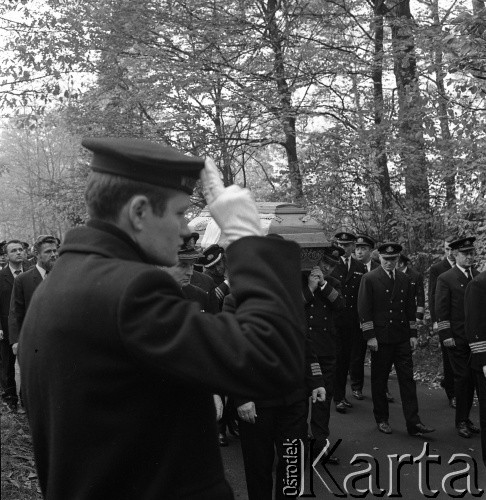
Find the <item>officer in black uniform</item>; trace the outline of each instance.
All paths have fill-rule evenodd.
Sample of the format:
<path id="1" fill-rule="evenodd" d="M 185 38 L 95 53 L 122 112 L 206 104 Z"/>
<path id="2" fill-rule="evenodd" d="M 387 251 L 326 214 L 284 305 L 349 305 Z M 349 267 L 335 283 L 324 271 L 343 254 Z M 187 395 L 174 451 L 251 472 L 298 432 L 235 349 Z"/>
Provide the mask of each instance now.
<path id="1" fill-rule="evenodd" d="M 409 257 L 402 253 L 400 253 L 397 269 L 399 270 L 409 277 L 412 287 L 413 294 L 416 302 L 416 314 L 417 326 L 423 322 L 425 307 L 425 292 L 423 275 L 411 267 Z"/>
<path id="2" fill-rule="evenodd" d="M 413 369 L 412 352 L 417 343 L 415 317 L 416 311 L 412 287 L 408 277 L 396 269 L 399 254 L 403 248 L 398 243 L 390 242 L 377 247 L 380 255 L 381 266 L 366 274 L 362 279 L 359 291 L 358 306 L 363 334 L 371 351 L 371 379 L 374 416 L 380 431 L 387 434 L 393 432 L 389 423 L 389 410 L 386 395 L 386 387 L 391 366 L 395 364 L 402 402 L 402 407 L 409 435 L 419 435 L 435 431 L 421 423 L 418 413 L 418 405 L 415 382 L 413 378 Z"/>
<path id="3" fill-rule="evenodd" d="M 303 281 L 302 288 L 305 304 L 308 334 L 312 341 L 314 350 L 319 362 L 323 376 L 327 399 L 323 402 L 317 402 L 312 406 L 311 429 L 315 442 L 314 452 L 317 456 L 326 445 L 329 434 L 330 407 L 334 390 L 336 367 L 337 340 L 338 333 L 335 327 L 334 317 L 336 313 L 343 310 L 345 303 L 341 293 L 340 281 L 332 276 L 333 271 L 344 251 L 340 246 L 332 245 L 324 248 L 321 252 L 320 259 L 309 273 L 303 273 Z M 338 463 L 337 457 L 327 457 L 327 463 Z"/>
<path id="4" fill-rule="evenodd" d="M 203 266 L 203 275 L 211 278 L 215 285 L 212 291 L 216 299 L 217 311 L 222 311 L 225 297 L 230 294 L 229 282 L 226 275 L 226 265 L 224 248 L 217 244 L 212 244 L 203 251 L 202 256 L 198 259 L 198 263 Z M 225 447 L 229 445 L 229 443 L 226 431 L 228 429 L 230 433 L 236 437 L 239 435 L 236 408 L 232 397 L 224 394 L 219 394 L 223 410 L 222 416 L 218 421 L 218 439 L 220 446 Z"/>
<path id="5" fill-rule="evenodd" d="M 351 257 L 355 249 L 356 237 L 353 233 L 340 232 L 335 235 L 337 245 L 341 247 L 344 251 L 331 275 L 339 280 L 345 302 L 345 307 L 336 317 L 337 339 L 338 343 L 337 350 L 336 373 L 334 396 L 337 412 L 344 413 L 353 406 L 346 398 L 346 389 L 348 374 L 350 370 L 351 354 L 356 344 L 360 345 L 362 339 L 357 308 L 358 291 L 361 279 L 366 271 L 365 265 Z"/>
<path id="6" fill-rule="evenodd" d="M 484 465 L 486 466 L 486 272 L 485 270 L 468 283 L 465 294 L 465 327 L 467 339 L 471 350 L 471 367 L 474 372 L 477 385 L 477 390 L 479 402 L 480 421 L 482 450 L 482 456 Z"/>
<path id="7" fill-rule="evenodd" d="M 473 401 L 475 381 L 474 376 L 469 363 L 471 352 L 465 330 L 465 313 L 464 298 L 467 285 L 479 272 L 473 267 L 475 255 L 474 237 L 464 237 L 449 243 L 455 258 L 455 266 L 438 277 L 435 296 L 435 310 L 437 318 L 439 336 L 447 351 L 454 376 L 454 384 L 456 399 L 455 425 L 458 433 L 461 437 L 470 438 L 472 434 L 479 433 L 479 428 L 472 423 L 469 417 Z"/>
<path id="8" fill-rule="evenodd" d="M 364 377 L 364 365 L 367 349 L 367 345 L 366 341 L 359 330 L 359 339 L 353 345 L 351 355 L 350 372 L 350 380 L 353 397 L 358 400 L 364 399 L 363 393 Z M 365 268 L 365 272 L 369 272 L 379 266 L 379 263 L 372 259 L 371 254 L 375 245 L 374 239 L 367 235 L 363 234 L 356 234 L 355 255 L 357 261 L 362 263 Z"/>
<path id="9" fill-rule="evenodd" d="M 437 320 L 435 312 L 435 294 L 438 275 L 451 269 L 455 264 L 455 259 L 449 244 L 457 238 L 450 236 L 444 240 L 444 258 L 430 267 L 429 272 L 428 302 L 431 320 L 433 327 L 433 331 L 437 333 Z M 452 369 L 447 351 L 442 342 L 440 343 L 442 353 L 443 371 L 443 377 L 441 384 L 445 391 L 451 408 L 456 408 L 456 399 L 454 393 L 454 379 Z"/>

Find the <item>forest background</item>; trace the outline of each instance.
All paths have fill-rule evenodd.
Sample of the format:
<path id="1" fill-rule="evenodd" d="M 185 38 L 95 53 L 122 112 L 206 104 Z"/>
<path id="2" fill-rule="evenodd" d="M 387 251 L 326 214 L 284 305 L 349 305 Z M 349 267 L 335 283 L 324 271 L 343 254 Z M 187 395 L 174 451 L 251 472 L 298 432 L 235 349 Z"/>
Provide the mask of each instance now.
<path id="1" fill-rule="evenodd" d="M 486 268 L 486 11 L 483 0 L 5 0 L 0 3 L 0 240 L 18 238 L 30 242 L 38 235 L 50 233 L 62 238 L 68 228 L 86 221 L 83 194 L 90 155 L 80 146 L 81 136 L 135 136 L 164 143 L 191 154 L 215 158 L 226 185 L 235 182 L 250 188 L 258 201 L 294 202 L 305 207 L 330 236 L 340 228 L 367 233 L 379 241 L 399 240 L 419 271 L 426 271 L 432 261 L 441 257 L 444 238 L 449 235 L 476 235 L 479 267 Z M 2 494 L 7 499 L 40 499 L 26 417 L 7 414 L 2 411 Z M 430 318 L 426 318 L 414 358 L 414 378 L 440 388 L 442 366 L 437 337 L 431 336 Z M 196 215 L 205 204 L 200 191 L 194 193 L 192 215 Z"/>
<path id="2" fill-rule="evenodd" d="M 90 155 L 80 146 L 81 136 L 134 136 L 165 143 L 193 155 L 214 157 L 226 185 L 234 182 L 249 187 L 258 201 L 296 202 L 320 221 L 329 236 L 341 229 L 367 233 L 379 241 L 398 240 L 422 271 L 441 254 L 445 235 L 474 235 L 478 238 L 479 266 L 486 265 L 486 12 L 484 0 L 77 0 L 6 0 L 0 7 L 0 95 L 1 117 L 0 156 L 0 239 L 19 238 L 30 242 L 39 234 L 52 233 L 62 238 L 68 228 L 86 221 L 83 193 Z M 205 205 L 200 191 L 195 192 L 192 216 Z"/>

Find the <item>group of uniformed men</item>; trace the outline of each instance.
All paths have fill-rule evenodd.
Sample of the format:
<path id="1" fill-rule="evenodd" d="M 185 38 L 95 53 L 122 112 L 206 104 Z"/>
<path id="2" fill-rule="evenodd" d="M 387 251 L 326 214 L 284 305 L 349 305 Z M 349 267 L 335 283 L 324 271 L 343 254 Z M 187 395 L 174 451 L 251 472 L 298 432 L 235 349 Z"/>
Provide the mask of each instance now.
<path id="1" fill-rule="evenodd" d="M 46 498 L 233 498 L 223 474 L 214 419 L 214 405 L 219 421 L 219 445 L 225 445 L 225 426 L 240 435 L 250 498 L 271 498 L 274 445 L 282 458 L 285 441 L 297 439 L 307 444 L 308 399 L 311 395 L 310 432 L 315 441 L 312 458 L 335 464 L 337 459 L 327 454 L 331 400 L 341 414 L 353 407 L 345 395 L 349 375 L 353 398 L 363 400 L 364 365 L 367 348 L 371 351 L 371 389 L 374 415 L 379 431 L 390 434 L 388 404 L 392 399 L 386 384 L 395 365 L 408 434 L 421 435 L 434 431 L 420 421 L 411 354 L 417 345 L 417 321 L 423 320 L 425 300 L 422 276 L 411 268 L 400 244 L 389 241 L 378 246 L 378 261 L 371 258 L 375 242 L 367 235 L 338 232 L 333 243 L 322 248 L 313 268 L 300 274 L 300 248 L 275 234 L 263 239 L 256 207 L 248 192 L 235 186 L 223 188 L 213 161 L 188 157 L 170 148 L 143 141 L 104 138 L 86 140 L 83 145 L 94 152 L 86 195 L 91 221 L 67 234 L 56 266 L 58 241 L 49 235 L 36 240 L 36 265 L 26 273 L 20 242 L 13 240 L 4 245 L 7 262 L 0 274 L 2 349 L 2 398 L 15 410 L 11 367 L 5 361 L 13 343 L 6 326 L 9 321 L 23 327 L 19 348 L 23 389 L 42 492 Z M 450 403 L 456 407 L 456 429 L 463 438 L 480 431 L 469 418 L 475 386 L 481 402 L 481 426 L 486 425 L 486 389 L 485 274 L 474 270 L 474 237 L 447 240 L 449 271 L 433 265 L 429 290 L 431 314 L 444 347 L 454 387 L 446 388 Z M 213 245 L 201 256 L 195 248 L 198 234 L 189 232 L 184 216 L 197 177 L 201 178 L 208 206 L 230 245 L 226 249 Z M 286 496 L 281 487 L 284 473 L 282 460 L 277 467 L 276 497 Z M 239 428 L 235 428 L 230 398 L 239 417 Z M 204 273 L 193 272 L 196 260 L 206 269 Z M 207 465 L 202 473 L 200 466 L 201 452 Z"/>

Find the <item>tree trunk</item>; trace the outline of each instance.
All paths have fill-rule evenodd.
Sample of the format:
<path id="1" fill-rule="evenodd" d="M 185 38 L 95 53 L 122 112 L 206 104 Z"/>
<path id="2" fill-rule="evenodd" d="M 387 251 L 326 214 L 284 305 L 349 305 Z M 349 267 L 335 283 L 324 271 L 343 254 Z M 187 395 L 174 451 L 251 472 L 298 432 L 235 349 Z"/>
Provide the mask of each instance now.
<path id="1" fill-rule="evenodd" d="M 383 7 L 383 0 L 375 0 L 374 7 L 373 27 L 374 37 L 374 57 L 372 70 L 373 88 L 374 120 L 375 126 L 374 135 L 375 163 L 381 195 L 382 210 L 386 215 L 389 211 L 392 203 L 392 194 L 387 160 L 386 143 L 386 135 L 383 123 L 384 111 L 384 104 L 382 78 L 383 74 L 383 40 L 384 30 Z"/>
<path id="2" fill-rule="evenodd" d="M 456 206 L 455 183 L 455 174 L 454 151 L 452 145 L 452 140 L 449 124 L 449 118 L 448 114 L 449 104 L 449 100 L 446 94 L 444 82 L 445 75 L 443 67 L 443 55 L 441 41 L 441 30 L 438 7 L 438 0 L 433 0 L 431 5 L 433 18 L 435 39 L 434 56 L 437 89 L 438 93 L 438 101 L 439 119 L 441 131 L 441 138 L 438 149 L 442 153 L 443 175 L 446 191 L 446 205 L 450 208 L 455 210 Z"/>
<path id="3" fill-rule="evenodd" d="M 396 80 L 399 107 L 398 116 L 398 124 L 400 136 L 400 156 L 405 178 L 406 197 L 407 205 L 414 211 L 428 212 L 430 207 L 429 200 L 429 190 L 427 174 L 427 164 L 422 126 L 423 122 L 423 112 L 421 107 L 415 56 L 414 31 L 409 0 L 387 0 L 388 16 L 392 32 L 392 45 L 394 61 L 394 72 Z"/>
<path id="4" fill-rule="evenodd" d="M 282 37 L 277 24 L 275 15 L 280 6 L 277 0 L 268 0 L 265 10 L 265 18 L 268 31 L 268 35 L 274 55 L 274 61 L 273 68 L 280 104 L 277 114 L 283 129 L 285 140 L 283 144 L 285 148 L 287 156 L 290 182 L 292 193 L 292 201 L 298 202 L 303 199 L 302 175 L 301 175 L 297 151 L 296 130 L 296 113 L 292 105 L 292 96 L 286 78 L 284 59 L 282 45 Z"/>

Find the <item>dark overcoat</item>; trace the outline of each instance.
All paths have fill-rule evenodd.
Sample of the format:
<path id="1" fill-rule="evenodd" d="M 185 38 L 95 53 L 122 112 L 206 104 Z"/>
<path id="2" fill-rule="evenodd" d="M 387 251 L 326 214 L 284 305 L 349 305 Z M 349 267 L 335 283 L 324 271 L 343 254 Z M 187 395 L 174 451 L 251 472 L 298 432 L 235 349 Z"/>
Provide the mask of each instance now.
<path id="1" fill-rule="evenodd" d="M 409 277 L 411 284 L 412 288 L 412 292 L 415 298 L 416 306 L 416 318 L 422 320 L 424 316 L 425 306 L 425 295 L 424 282 L 423 275 L 414 269 L 409 266 L 407 266 L 405 274 Z"/>
<path id="2" fill-rule="evenodd" d="M 463 272 L 456 265 L 448 271 L 443 273 L 438 277 L 435 296 L 435 309 L 439 335 L 441 342 L 449 338 L 454 338 L 456 344 L 467 345 L 467 340 L 465 330 L 465 314 L 464 301 L 465 291 L 469 281 Z M 472 273 L 473 277 L 479 274 L 477 270 L 472 267 Z"/>
<path id="3" fill-rule="evenodd" d="M 35 290 L 43 282 L 43 278 L 35 265 L 27 271 L 19 275 L 15 280 L 13 287 L 10 306 L 9 323 L 9 338 L 10 344 L 14 344 L 18 342 L 20 330 L 28 307 L 30 303 Z"/>
<path id="4" fill-rule="evenodd" d="M 393 285 L 385 270 L 380 266 L 364 275 L 360 286 L 358 300 L 358 309 L 361 323 L 361 327 L 365 341 L 375 337 L 379 343 L 391 344 L 400 343 L 417 336 L 415 316 L 416 311 L 414 294 L 409 277 L 395 269 L 395 279 Z"/>
<path id="5" fill-rule="evenodd" d="M 472 355 L 471 360 L 471 368 L 481 371 L 486 364 L 486 271 L 483 271 L 468 284 L 465 294 L 465 329 Z"/>
<path id="6" fill-rule="evenodd" d="M 289 406 L 308 397 L 313 390 L 319 387 L 324 387 L 324 383 L 319 363 L 314 350 L 312 339 L 306 334 L 305 343 L 305 363 L 306 385 L 296 389 L 288 394 L 282 395 L 276 398 L 254 401 L 257 407 L 268 407 Z M 223 311 L 230 312 L 235 312 L 235 301 L 234 296 L 230 293 L 224 298 Z M 237 407 L 249 401 L 248 399 L 236 397 L 234 402 Z"/>
<path id="7" fill-rule="evenodd" d="M 448 259 L 444 258 L 439 262 L 434 264 L 430 267 L 429 274 L 428 299 L 429 309 L 432 323 L 434 323 L 438 320 L 436 318 L 435 307 L 435 295 L 436 291 L 437 279 L 441 274 L 451 269 L 452 267 Z"/>
<path id="8" fill-rule="evenodd" d="M 360 284 L 362 277 L 367 271 L 365 265 L 353 258 L 351 258 L 349 271 L 341 258 L 334 269 L 331 276 L 339 280 L 342 295 L 345 301 L 344 308 L 335 314 L 335 322 L 338 327 L 352 329 L 359 328 L 359 318 L 357 308 L 358 293 Z"/>
<path id="9" fill-rule="evenodd" d="M 344 310 L 345 302 L 341 292 L 341 285 L 339 280 L 331 276 L 326 277 L 326 284 L 323 288 L 319 287 L 312 293 L 307 285 L 308 277 L 308 273 L 305 273 L 303 279 L 302 293 L 304 300 L 308 334 L 312 340 L 314 352 L 318 356 L 330 356 L 335 355 L 336 335 L 335 321 L 336 314 Z"/>
<path id="10" fill-rule="evenodd" d="M 66 236 L 56 265 L 34 296 L 26 315 L 19 343 L 23 392 L 32 435 L 39 480 L 44 497 L 50 500 L 99 499 L 159 500 L 164 499 L 229 499 L 233 496 L 224 476 L 218 443 L 213 394 L 222 392 L 257 398 L 286 393 L 304 382 L 304 320 L 300 286 L 300 249 L 295 243 L 260 237 L 247 237 L 233 243 L 227 250 L 229 273 L 236 302 L 236 312 L 213 315 L 202 312 L 199 304 L 183 298 L 180 286 L 166 273 L 148 263 L 141 249 L 123 232 L 113 225 L 91 220 L 87 226 L 73 229 Z"/>
<path id="11" fill-rule="evenodd" d="M 8 265 L 6 265 L 0 272 L 0 322 L 2 329 L 4 333 L 4 337 L 5 341 L 9 342 L 9 329 L 8 320 L 10 308 L 10 304 L 12 292 L 14 281 L 14 277 Z"/>

